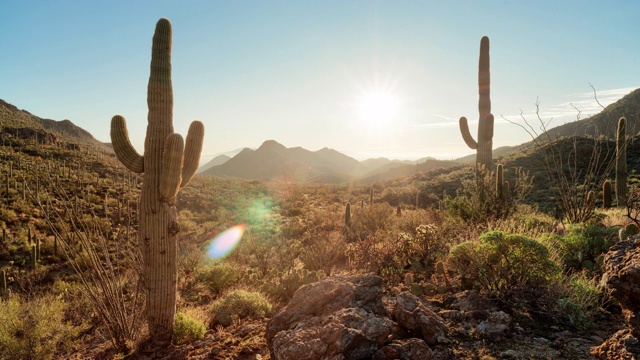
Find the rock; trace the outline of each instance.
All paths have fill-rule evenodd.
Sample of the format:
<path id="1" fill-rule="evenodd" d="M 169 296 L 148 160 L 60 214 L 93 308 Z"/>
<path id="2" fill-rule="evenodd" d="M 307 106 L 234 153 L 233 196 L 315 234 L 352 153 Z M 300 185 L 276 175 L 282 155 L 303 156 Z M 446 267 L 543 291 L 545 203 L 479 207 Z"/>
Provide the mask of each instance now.
<path id="1" fill-rule="evenodd" d="M 434 345 L 446 339 L 447 329 L 442 318 L 427 306 L 427 302 L 422 300 L 411 293 L 405 292 L 397 296 L 397 301 L 393 314 L 397 323 L 411 333 L 419 334 L 426 343 L 430 345 Z"/>
<path id="2" fill-rule="evenodd" d="M 640 337 L 640 235 L 636 235 L 628 239 L 620 242 L 611 247 L 605 257 L 605 270 L 603 274 L 602 281 L 612 291 L 611 295 L 617 300 L 622 308 L 626 323 L 632 328 L 635 337 Z"/>
<path id="3" fill-rule="evenodd" d="M 422 339 L 413 338 L 406 340 L 394 340 L 389 345 L 385 346 L 376 352 L 372 359 L 375 360 L 389 360 L 393 359 L 408 360 L 418 359 L 425 360 L 433 359 L 433 352 L 427 344 Z"/>
<path id="4" fill-rule="evenodd" d="M 482 321 L 476 328 L 476 334 L 482 338 L 488 339 L 494 341 L 499 341 L 511 335 L 512 327 L 512 320 L 511 316 L 501 311 L 491 312 L 487 320 Z"/>
<path id="5" fill-rule="evenodd" d="M 472 311 L 476 310 L 485 311 L 493 311 L 497 310 L 497 306 L 493 302 L 477 292 L 473 290 L 468 290 L 462 292 L 451 295 L 447 300 L 447 303 L 449 303 L 449 308 L 458 310 L 463 311 Z"/>
<path id="6" fill-rule="evenodd" d="M 267 325 L 265 336 L 272 359 L 370 359 L 386 341 L 395 326 L 382 302 L 382 281 L 378 276 L 368 275 L 363 277 L 347 276 L 335 276 L 326 278 L 318 282 L 306 285 L 297 290 L 289 304 L 271 319 Z"/>
<path id="7" fill-rule="evenodd" d="M 638 340 L 633 334 L 630 329 L 625 329 L 619 331 L 616 333 L 602 344 L 596 347 L 591 348 L 590 352 L 592 356 L 598 359 L 612 359 L 631 360 L 640 359 L 640 348 Z"/>

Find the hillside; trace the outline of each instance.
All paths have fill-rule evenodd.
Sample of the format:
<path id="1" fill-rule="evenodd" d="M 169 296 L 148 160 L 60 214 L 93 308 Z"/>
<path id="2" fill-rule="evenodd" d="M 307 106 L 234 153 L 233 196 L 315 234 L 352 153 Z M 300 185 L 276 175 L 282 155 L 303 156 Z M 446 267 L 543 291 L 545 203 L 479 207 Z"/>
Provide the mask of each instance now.
<path id="1" fill-rule="evenodd" d="M 603 135 L 611 139 L 615 139 L 618 119 L 624 116 L 627 120 L 627 134 L 636 134 L 640 128 L 640 89 L 636 89 L 622 98 L 608 106 L 599 113 L 589 118 L 568 123 L 558 126 L 548 130 L 548 135 L 552 138 L 559 136 L 586 136 L 584 135 L 596 136 Z"/>
<path id="2" fill-rule="evenodd" d="M 223 164 L 232 158 L 224 154 L 222 154 L 215 157 L 205 164 L 199 167 L 197 171 L 198 175 L 199 174 L 205 171 L 214 166 L 220 165 Z"/>
<path id="3" fill-rule="evenodd" d="M 109 146 L 96 140 L 90 133 L 74 124 L 70 121 L 65 119 L 60 121 L 42 118 L 32 114 L 28 111 L 19 109 L 15 106 L 1 99 L 0 100 L 0 124 L 2 127 L 2 136 L 7 142 L 11 139 L 18 139 L 35 141 L 42 144 L 57 144 L 60 146 L 72 146 L 87 147 L 104 151 L 108 151 Z"/>

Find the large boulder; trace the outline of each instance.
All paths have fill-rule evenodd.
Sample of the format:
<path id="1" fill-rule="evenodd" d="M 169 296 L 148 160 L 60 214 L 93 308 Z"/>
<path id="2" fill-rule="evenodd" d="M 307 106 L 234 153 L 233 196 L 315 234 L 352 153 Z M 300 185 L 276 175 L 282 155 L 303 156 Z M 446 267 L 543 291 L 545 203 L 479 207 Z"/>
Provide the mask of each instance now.
<path id="1" fill-rule="evenodd" d="M 591 355 L 598 359 L 609 359 L 632 360 L 640 359 L 640 345 L 638 339 L 634 337 L 630 329 L 625 329 L 617 332 L 610 338 L 600 345 L 591 349 Z"/>
<path id="2" fill-rule="evenodd" d="M 640 337 L 640 235 L 636 235 L 626 240 L 620 242 L 611 247 L 605 257 L 605 270 L 603 274 L 602 280 L 606 285 L 612 291 L 611 295 L 617 300 L 622 308 L 627 324 L 631 327 L 634 337 Z"/>
<path id="3" fill-rule="evenodd" d="M 390 320 L 388 312 L 382 302 L 382 281 L 378 276 L 368 275 L 363 277 L 347 276 L 333 276 L 312 284 L 306 285 L 297 290 L 289 304 L 271 319 L 267 326 L 265 335 L 272 359 L 295 359 L 300 360 L 311 359 L 370 359 L 385 343 L 396 325 Z"/>
<path id="4" fill-rule="evenodd" d="M 396 305 L 394 309 L 394 316 L 398 324 L 413 334 L 419 335 L 428 345 L 435 345 L 446 340 L 447 328 L 442 318 L 427 306 L 427 302 L 408 292 L 404 292 L 398 295 Z"/>
<path id="5" fill-rule="evenodd" d="M 603 274 L 602 281 L 611 291 L 611 295 L 617 300 L 620 305 L 627 324 L 630 328 L 619 331 L 601 345 L 591 349 L 591 354 L 600 359 L 633 359 L 640 358 L 640 348 L 638 341 L 640 334 L 640 234 L 620 242 L 611 247 L 605 256 L 605 269 Z"/>

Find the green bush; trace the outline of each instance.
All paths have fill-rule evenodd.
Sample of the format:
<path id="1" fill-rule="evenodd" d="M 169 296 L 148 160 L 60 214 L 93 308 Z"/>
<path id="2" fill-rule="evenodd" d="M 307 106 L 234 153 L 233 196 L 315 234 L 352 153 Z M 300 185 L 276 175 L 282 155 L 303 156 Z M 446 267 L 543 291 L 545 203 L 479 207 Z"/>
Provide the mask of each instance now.
<path id="1" fill-rule="evenodd" d="M 586 269 L 592 271 L 598 269 L 599 256 L 606 253 L 611 246 L 617 241 L 617 228 L 606 228 L 594 225 L 587 226 L 583 224 L 575 224 L 568 227 L 565 235 L 547 234 L 539 240 L 548 247 L 552 252 L 552 257 L 562 266 L 564 270 L 573 270 Z"/>
<path id="2" fill-rule="evenodd" d="M 232 264 L 228 262 L 214 262 L 204 267 L 204 268 L 198 276 L 197 279 L 205 284 L 212 293 L 217 294 L 222 292 L 238 282 L 240 275 L 238 269 Z"/>
<path id="3" fill-rule="evenodd" d="M 243 290 L 234 290 L 223 298 L 215 302 L 212 308 L 213 318 L 211 322 L 212 325 L 219 324 L 225 326 L 229 326 L 239 319 L 248 318 L 258 318 L 270 315 L 272 311 L 272 305 L 263 295 L 257 292 L 251 292 Z"/>
<path id="4" fill-rule="evenodd" d="M 486 171 L 482 172 L 473 179 L 465 180 L 461 183 L 461 187 L 458 189 L 456 197 L 445 197 L 445 207 L 448 214 L 461 219 L 465 222 L 472 225 L 481 224 L 485 224 L 495 220 L 507 218 L 516 211 L 517 205 L 521 203 L 532 187 L 532 179 L 526 172 L 517 167 L 509 188 L 504 190 L 502 197 L 496 189 L 496 184 L 495 171 Z"/>
<path id="5" fill-rule="evenodd" d="M 182 312 L 177 312 L 174 322 L 173 337 L 173 342 L 176 344 L 181 344 L 194 341 L 204 337 L 206 330 L 204 323 L 197 319 Z"/>
<path id="6" fill-rule="evenodd" d="M 588 277 L 585 272 L 582 272 L 571 276 L 569 282 L 569 290 L 566 296 L 558 299 L 558 310 L 567 318 L 569 322 L 579 330 L 586 332 L 592 330 L 595 325 L 594 320 L 594 316 L 597 312 L 604 297 L 602 289 L 598 287 L 594 280 Z"/>
<path id="7" fill-rule="evenodd" d="M 450 251 L 449 264 L 465 278 L 472 280 L 479 285 L 481 289 L 491 296 L 495 296 L 501 298 L 520 297 L 532 291 L 546 287 L 549 281 L 556 271 L 556 267 L 550 259 L 547 248 L 535 240 L 519 235 L 514 235 L 497 231 L 493 231 L 483 234 L 480 238 L 480 242 L 466 242 L 453 247 Z"/>
<path id="8" fill-rule="evenodd" d="M 65 304 L 56 297 L 50 295 L 25 301 L 15 294 L 7 299 L 0 299 L 0 336 L 0 358 L 13 359 L 51 359 L 56 355 L 69 350 L 73 339 L 79 334 L 80 329 L 64 321 Z"/>

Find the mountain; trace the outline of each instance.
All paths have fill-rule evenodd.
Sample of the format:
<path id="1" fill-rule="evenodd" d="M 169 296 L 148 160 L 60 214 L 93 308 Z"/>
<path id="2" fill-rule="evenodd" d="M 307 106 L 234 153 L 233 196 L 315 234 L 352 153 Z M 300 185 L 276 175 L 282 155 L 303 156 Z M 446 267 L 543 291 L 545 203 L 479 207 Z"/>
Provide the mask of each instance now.
<path id="1" fill-rule="evenodd" d="M 41 118 L 0 99 L 0 123 L 2 127 L 0 135 L 5 142 L 17 141 L 18 139 L 36 142 L 43 144 L 57 144 L 62 146 L 71 148 L 87 146 L 104 150 L 108 150 L 108 145 L 98 141 L 87 131 L 75 125 L 69 120 L 58 121 L 49 119 Z"/>
<path id="2" fill-rule="evenodd" d="M 460 164 L 453 161 L 439 160 L 431 158 L 414 165 L 408 164 L 400 164 L 390 163 L 377 169 L 358 179 L 358 183 L 368 184 L 377 182 L 390 180 L 398 178 L 411 176 L 419 172 L 424 172 L 441 168 L 445 169 L 454 167 Z"/>
<path id="3" fill-rule="evenodd" d="M 201 173 L 205 175 L 235 177 L 249 179 L 280 179 L 286 181 L 319 181 L 316 179 L 330 177 L 342 181 L 347 177 L 355 176 L 361 172 L 362 166 L 358 161 L 334 150 L 326 148 L 313 152 L 300 147 L 288 148 L 273 140 L 266 140 L 256 151 L 246 148 L 223 164 L 212 167 Z"/>
<path id="4" fill-rule="evenodd" d="M 626 95 L 617 101 L 609 105 L 599 113 L 589 118 L 568 123 L 552 128 L 547 131 L 548 136 L 552 139 L 561 136 L 585 135 L 594 136 L 603 135 L 611 139 L 615 139 L 618 119 L 624 116 L 627 121 L 627 134 L 635 134 L 640 128 L 640 88 Z"/>
<path id="5" fill-rule="evenodd" d="M 228 161 L 231 157 L 224 154 L 222 154 L 215 157 L 204 165 L 200 166 L 197 171 L 198 175 L 199 174 L 214 166 L 220 165 L 223 164 Z"/>

